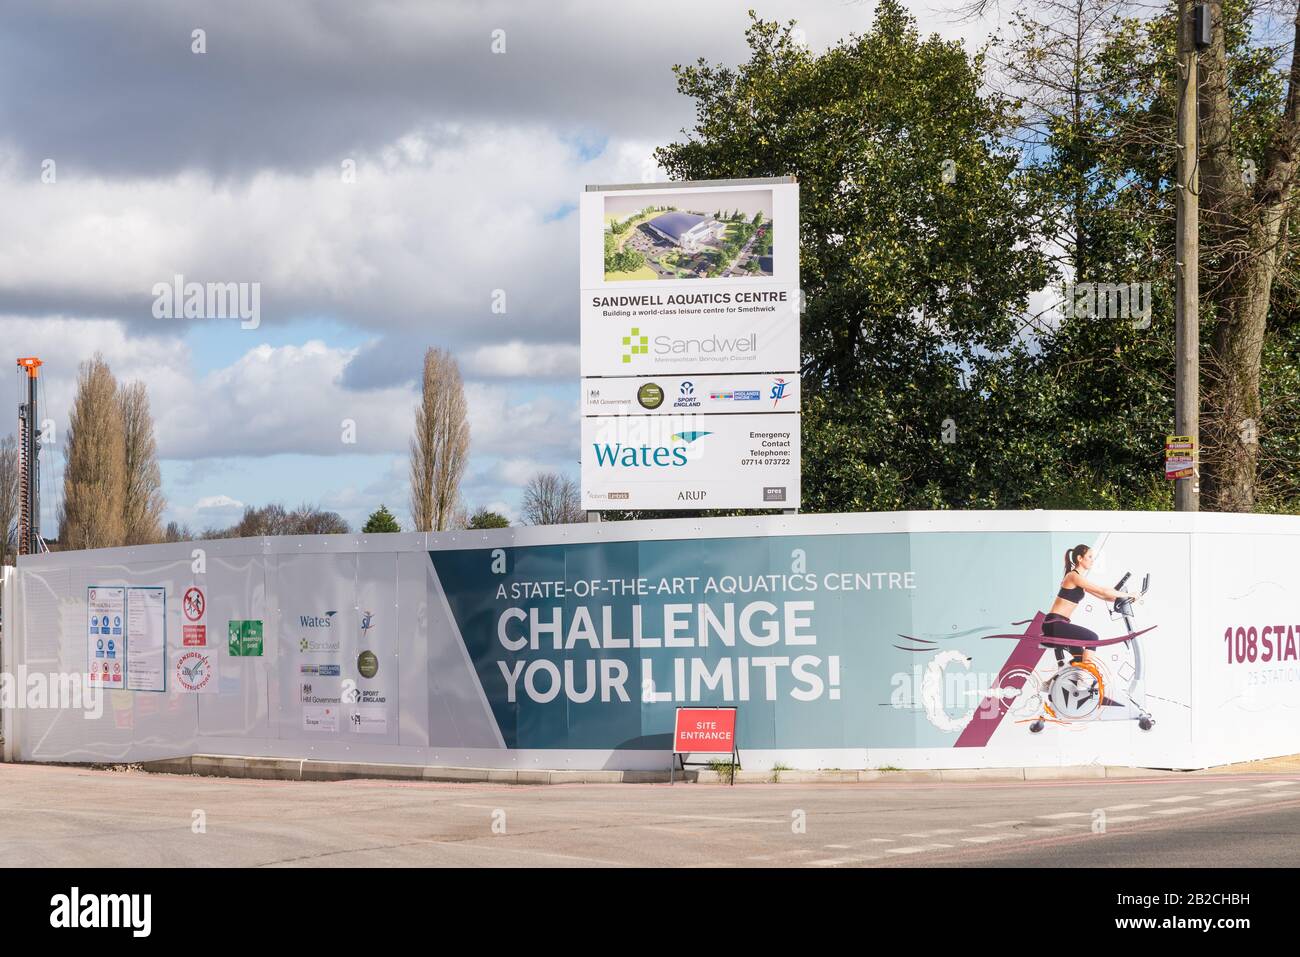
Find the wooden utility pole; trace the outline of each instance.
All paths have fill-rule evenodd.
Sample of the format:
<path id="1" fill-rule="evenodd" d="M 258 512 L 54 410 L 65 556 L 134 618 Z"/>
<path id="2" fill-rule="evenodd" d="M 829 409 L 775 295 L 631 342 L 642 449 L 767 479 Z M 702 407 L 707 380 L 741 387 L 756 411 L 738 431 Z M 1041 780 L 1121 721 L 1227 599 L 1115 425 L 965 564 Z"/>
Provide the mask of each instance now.
<path id="1" fill-rule="evenodd" d="M 1195 444 L 1193 475 L 1175 480 L 1175 508 L 1179 511 L 1197 511 L 1199 507 L 1199 181 L 1197 170 L 1197 92 L 1196 3 L 1191 0 L 1179 0 L 1178 56 L 1181 84 L 1179 92 L 1177 135 L 1178 141 L 1176 251 L 1177 278 L 1176 293 L 1176 433 L 1190 437 Z"/>

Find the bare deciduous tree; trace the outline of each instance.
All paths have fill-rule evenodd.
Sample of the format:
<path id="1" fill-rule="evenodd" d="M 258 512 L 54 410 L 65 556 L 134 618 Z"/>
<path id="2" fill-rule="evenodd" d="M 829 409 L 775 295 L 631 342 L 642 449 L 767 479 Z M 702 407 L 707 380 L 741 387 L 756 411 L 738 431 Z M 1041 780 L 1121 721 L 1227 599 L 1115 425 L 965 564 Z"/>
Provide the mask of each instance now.
<path id="1" fill-rule="evenodd" d="M 117 383 L 102 356 L 97 353 L 93 359 L 80 365 L 77 388 L 67 430 L 63 496 L 59 540 L 62 548 L 85 549 L 115 546 L 122 542 L 126 481 L 125 433 L 121 407 L 117 400 Z"/>
<path id="2" fill-rule="evenodd" d="M 13 564 L 17 551 L 17 524 L 20 507 L 20 480 L 18 446 L 14 436 L 6 435 L 0 442 L 0 565 Z"/>
<path id="3" fill-rule="evenodd" d="M 411 515 L 417 531 L 438 531 L 453 527 L 458 520 L 460 500 L 459 486 L 467 461 L 470 436 L 464 387 L 457 363 L 448 350 L 429 348 L 424 357 L 421 404 L 416 414 L 415 432 L 410 443 L 410 473 Z"/>
<path id="4" fill-rule="evenodd" d="M 577 483 L 567 476 L 554 472 L 541 472 L 534 475 L 525 486 L 522 508 L 523 522 L 532 525 L 548 525 L 577 523 L 583 521 L 585 517 L 581 504 L 580 493 Z"/>
<path id="5" fill-rule="evenodd" d="M 161 475 L 157 460 L 153 423 L 146 387 L 141 381 L 120 387 L 118 397 L 123 419 L 126 479 L 123 522 L 124 537 L 122 543 L 128 545 L 156 543 L 163 540 L 161 516 L 166 504 L 161 489 Z"/>
<path id="6" fill-rule="evenodd" d="M 305 504 L 292 511 L 277 502 L 258 508 L 247 506 L 240 520 L 229 528 L 209 529 L 202 534 L 203 539 L 261 537 L 288 535 L 326 534 L 344 534 L 350 532 L 350 526 L 338 513 Z M 175 533 L 188 535 L 188 528 L 177 528 Z M 173 523 L 169 525 L 168 534 L 172 534 Z"/>

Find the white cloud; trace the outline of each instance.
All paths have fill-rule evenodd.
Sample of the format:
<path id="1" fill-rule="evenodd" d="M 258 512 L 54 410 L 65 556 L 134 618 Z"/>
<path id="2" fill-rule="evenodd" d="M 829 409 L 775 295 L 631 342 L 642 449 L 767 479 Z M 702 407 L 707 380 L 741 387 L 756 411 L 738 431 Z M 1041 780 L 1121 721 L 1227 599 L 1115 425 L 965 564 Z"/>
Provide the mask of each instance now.
<path id="1" fill-rule="evenodd" d="M 569 378 L 576 381 L 579 374 L 579 352 L 577 344 L 543 345 L 531 344 L 516 340 L 510 342 L 480 347 L 469 353 L 461 362 L 463 372 L 472 375 L 506 377 L 542 377 Z"/>
<path id="2" fill-rule="evenodd" d="M 193 506 L 195 510 L 200 511 L 219 509 L 244 508 L 244 503 L 225 495 L 201 497 Z"/>

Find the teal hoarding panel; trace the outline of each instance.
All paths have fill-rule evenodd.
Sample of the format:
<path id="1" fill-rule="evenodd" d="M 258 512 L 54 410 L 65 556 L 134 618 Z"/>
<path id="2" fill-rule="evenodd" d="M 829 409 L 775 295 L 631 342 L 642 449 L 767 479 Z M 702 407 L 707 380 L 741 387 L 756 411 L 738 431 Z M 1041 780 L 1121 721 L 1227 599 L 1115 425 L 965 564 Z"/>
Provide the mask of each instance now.
<path id="1" fill-rule="evenodd" d="M 989 687 L 995 685 L 1016 641 L 986 640 L 1049 608 L 1062 574 L 1062 552 L 1082 539 L 1079 533 L 899 533 L 888 533 L 596 543 L 430 552 L 433 566 L 508 748 L 667 749 L 676 706 L 694 704 L 739 706 L 738 736 L 743 748 L 951 747 Z"/>

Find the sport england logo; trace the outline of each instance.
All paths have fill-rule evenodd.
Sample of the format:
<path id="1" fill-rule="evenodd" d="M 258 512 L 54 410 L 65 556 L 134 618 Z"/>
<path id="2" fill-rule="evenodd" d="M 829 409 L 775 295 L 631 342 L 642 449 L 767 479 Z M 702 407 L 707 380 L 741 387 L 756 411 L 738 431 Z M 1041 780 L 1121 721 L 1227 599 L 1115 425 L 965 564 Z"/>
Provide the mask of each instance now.
<path id="1" fill-rule="evenodd" d="M 679 396 L 674 403 L 674 408 L 698 408 L 701 404 L 700 400 L 695 395 L 695 387 L 693 382 L 688 380 L 681 383 L 679 389 Z"/>

